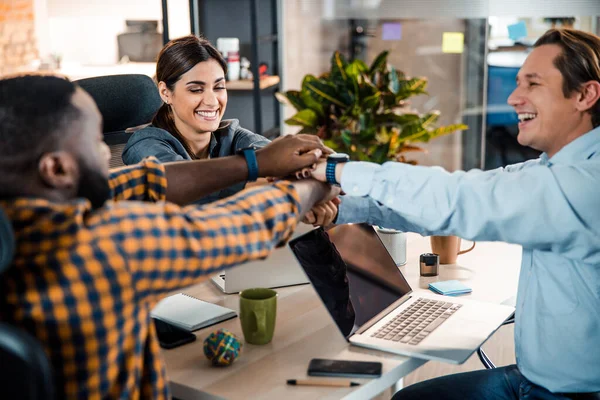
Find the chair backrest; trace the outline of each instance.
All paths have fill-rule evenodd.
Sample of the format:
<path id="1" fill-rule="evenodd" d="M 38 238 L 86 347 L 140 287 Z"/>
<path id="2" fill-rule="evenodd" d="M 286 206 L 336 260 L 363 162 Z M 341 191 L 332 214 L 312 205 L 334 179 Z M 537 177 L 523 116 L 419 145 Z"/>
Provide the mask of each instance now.
<path id="1" fill-rule="evenodd" d="M 7 217 L 2 208 L 0 208 L 0 274 L 6 270 L 10 265 L 12 261 L 14 255 L 15 245 L 15 241 L 10 221 Z"/>
<path id="2" fill-rule="evenodd" d="M 41 400 L 53 399 L 55 396 L 52 370 L 44 349 L 38 341 L 26 332 L 13 326 L 0 322 L 0 390 L 2 397 L 8 399 Z"/>
<path id="3" fill-rule="evenodd" d="M 78 85 L 88 92 L 95 101 L 103 118 L 104 124 L 104 135 L 105 141 L 111 149 L 111 168 L 123 165 L 121 155 L 124 147 L 130 135 L 126 129 L 150 123 L 162 103 L 157 87 L 153 80 L 149 76 L 138 74 L 130 74 L 95 77 L 75 81 Z"/>
<path id="4" fill-rule="evenodd" d="M 54 388 L 52 370 L 44 349 L 38 341 L 26 332 L 0 321 L 0 392 L 3 398 L 10 399 L 38 400 L 54 398 Z M 0 207 L 0 280 L 3 272 L 10 267 L 14 254 L 15 242 L 12 225 Z"/>

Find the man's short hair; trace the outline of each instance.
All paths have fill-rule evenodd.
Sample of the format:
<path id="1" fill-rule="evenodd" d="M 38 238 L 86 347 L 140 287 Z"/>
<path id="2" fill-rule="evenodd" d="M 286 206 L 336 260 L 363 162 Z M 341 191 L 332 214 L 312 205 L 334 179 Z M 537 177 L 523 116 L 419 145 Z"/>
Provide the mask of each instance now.
<path id="1" fill-rule="evenodd" d="M 595 35 L 578 30 L 570 29 L 551 29 L 539 38 L 534 45 L 534 47 L 552 44 L 560 46 L 563 52 L 554 59 L 554 64 L 561 73 L 563 77 L 563 92 L 566 97 L 570 97 L 574 91 L 579 90 L 584 82 L 595 81 L 600 82 L 600 37 Z M 589 111 L 592 116 L 592 123 L 594 128 L 600 125 L 600 101 L 598 101 Z"/>
<path id="2" fill-rule="evenodd" d="M 64 138 L 70 132 L 69 125 L 77 121 L 81 115 L 80 110 L 71 102 L 76 89 L 76 85 L 64 78 L 47 75 L 26 75 L 22 76 L 0 79 L 0 171 L 11 171 L 30 172 L 37 167 L 38 160 L 45 153 L 60 149 Z"/>

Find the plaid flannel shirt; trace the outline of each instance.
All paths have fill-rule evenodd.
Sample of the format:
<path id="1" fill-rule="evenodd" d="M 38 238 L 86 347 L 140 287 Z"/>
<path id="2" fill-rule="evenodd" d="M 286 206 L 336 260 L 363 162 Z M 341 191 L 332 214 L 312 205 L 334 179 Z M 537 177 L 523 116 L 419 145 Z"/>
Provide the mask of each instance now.
<path id="1" fill-rule="evenodd" d="M 164 168 L 152 157 L 140 164 L 111 172 L 110 181 L 114 199 L 98 210 L 92 210 L 89 201 L 80 198 L 65 202 L 55 202 L 40 198 L 21 198 L 0 201 L 12 221 L 17 240 L 17 252 L 12 267 L 0 277 L 0 319 L 21 327 L 41 341 L 53 365 L 58 398 L 103 399 L 169 398 L 168 384 L 150 311 L 154 305 L 165 293 L 200 282 L 216 271 L 252 259 L 264 258 L 279 243 L 287 239 L 296 225 L 299 211 L 297 194 L 288 182 L 244 191 L 235 196 L 203 207 L 195 206 L 181 207 L 164 201 L 167 185 Z"/>

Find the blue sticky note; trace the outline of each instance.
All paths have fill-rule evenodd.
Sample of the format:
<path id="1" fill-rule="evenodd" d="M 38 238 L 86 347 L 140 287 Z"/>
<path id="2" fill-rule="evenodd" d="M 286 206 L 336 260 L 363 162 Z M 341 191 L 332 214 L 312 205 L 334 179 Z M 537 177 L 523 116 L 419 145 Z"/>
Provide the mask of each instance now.
<path id="1" fill-rule="evenodd" d="M 401 40 L 402 34 L 402 28 L 401 23 L 395 23 L 397 22 L 391 23 L 382 23 L 382 40 Z"/>
<path id="2" fill-rule="evenodd" d="M 525 22 L 521 21 L 520 22 L 508 26 L 508 30 L 509 38 L 516 41 L 527 37 L 527 30 Z"/>
<path id="3" fill-rule="evenodd" d="M 457 280 L 449 280 L 447 281 L 442 281 L 431 283 L 429 285 L 429 289 L 439 294 L 450 296 L 455 296 L 457 295 L 471 293 L 472 289 L 464 284 Z"/>

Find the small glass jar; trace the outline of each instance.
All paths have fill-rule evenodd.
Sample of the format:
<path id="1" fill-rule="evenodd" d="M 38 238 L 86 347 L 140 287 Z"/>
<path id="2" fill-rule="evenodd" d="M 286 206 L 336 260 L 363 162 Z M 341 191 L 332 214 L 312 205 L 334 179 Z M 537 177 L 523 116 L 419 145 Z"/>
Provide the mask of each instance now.
<path id="1" fill-rule="evenodd" d="M 437 276 L 439 268 L 439 255 L 434 253 L 425 253 L 420 255 L 420 276 Z"/>

